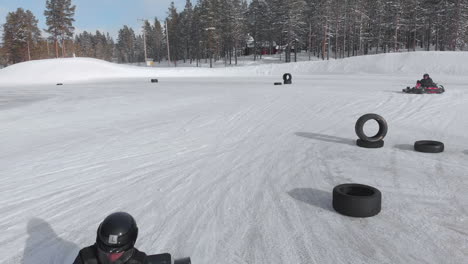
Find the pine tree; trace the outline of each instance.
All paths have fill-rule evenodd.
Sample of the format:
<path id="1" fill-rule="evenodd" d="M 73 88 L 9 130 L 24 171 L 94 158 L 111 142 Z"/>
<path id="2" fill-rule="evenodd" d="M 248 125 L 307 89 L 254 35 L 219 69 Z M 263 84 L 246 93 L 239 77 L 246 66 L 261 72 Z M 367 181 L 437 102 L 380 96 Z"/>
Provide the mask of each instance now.
<path id="1" fill-rule="evenodd" d="M 143 25 L 143 29 L 142 33 L 144 37 L 144 40 L 146 43 L 143 48 L 146 46 L 146 58 L 149 59 L 153 59 L 155 58 L 151 55 L 154 53 L 154 42 L 150 41 L 153 37 L 154 32 L 153 34 L 154 29 L 150 22 L 147 20 L 145 20 Z"/>
<path id="2" fill-rule="evenodd" d="M 259 0 L 252 0 L 249 6 L 248 15 L 249 30 L 253 39 L 253 43 L 254 61 L 255 61 L 259 52 L 259 46 L 263 48 L 263 45 L 267 39 L 266 31 L 268 22 L 266 10 L 268 9 L 266 2 Z"/>
<path id="3" fill-rule="evenodd" d="M 3 26 L 3 34 L 4 50 L 8 61 L 12 63 L 22 62 L 23 61 L 32 59 L 32 51 L 36 48 L 38 43 L 41 39 L 41 34 L 37 25 L 38 21 L 35 17 L 32 12 L 28 10 L 24 11 L 22 8 L 18 8 L 16 12 L 11 12 L 7 14 L 6 22 Z"/>
<path id="4" fill-rule="evenodd" d="M 0 68 L 1 68 L 7 65 L 8 62 L 7 59 L 4 47 L 3 45 L 0 45 Z"/>
<path id="5" fill-rule="evenodd" d="M 166 49 L 165 38 L 163 31 L 163 29 L 160 22 L 156 17 L 154 21 L 153 33 L 152 37 L 150 41 L 150 42 L 154 43 L 154 59 L 161 63 L 162 58 L 164 58 L 165 50 Z"/>
<path id="6" fill-rule="evenodd" d="M 177 66 L 177 62 L 180 58 L 181 50 L 183 46 L 182 45 L 180 30 L 181 31 L 180 21 L 180 17 L 175 5 L 172 1 L 168 11 L 167 25 L 167 29 L 169 36 L 169 46 L 170 50 L 171 58 L 174 62 L 175 66 Z"/>
<path id="7" fill-rule="evenodd" d="M 285 22 L 287 48 L 286 53 L 286 63 L 291 61 L 290 55 L 291 51 L 291 47 L 294 46 L 295 55 L 295 61 L 297 61 L 297 51 L 300 47 L 300 43 L 301 35 L 305 33 L 306 31 L 305 15 L 304 11 L 306 10 L 306 4 L 304 0 L 288 0 L 287 3 L 286 24 Z"/>
<path id="8" fill-rule="evenodd" d="M 115 49 L 115 45 L 114 41 L 108 32 L 107 34 L 106 32 L 106 42 L 107 46 L 106 50 L 105 59 L 109 61 L 112 61 L 114 57 Z"/>
<path id="9" fill-rule="evenodd" d="M 190 44 L 192 41 L 190 32 L 192 27 L 193 13 L 193 8 L 192 4 L 190 0 L 186 0 L 186 2 L 185 7 L 183 11 L 180 15 L 180 22 L 181 20 L 180 26 L 181 40 L 183 44 L 183 56 L 184 64 L 188 58 L 189 60 L 190 58 L 190 64 L 192 61 L 191 46 Z"/>
<path id="10" fill-rule="evenodd" d="M 196 61 L 196 66 L 198 67 L 200 63 L 200 61 L 202 57 L 202 52 L 201 52 L 204 45 L 203 46 L 202 27 L 201 14 L 200 1 L 193 9 L 193 17 L 190 34 L 191 34 L 191 38 L 192 42 L 191 44 L 192 50 L 194 54 L 193 55 Z"/>
<path id="11" fill-rule="evenodd" d="M 117 58 L 120 63 L 132 63 L 137 61 L 137 54 L 136 50 L 137 46 L 136 44 L 137 40 L 133 29 L 132 29 L 125 25 L 122 29 L 119 30 L 117 42 L 116 46 Z"/>
<path id="12" fill-rule="evenodd" d="M 232 23 L 232 39 L 234 51 L 235 62 L 236 66 L 238 62 L 238 54 L 240 47 L 245 45 L 245 41 L 247 37 L 247 21 L 246 17 L 247 11 L 247 5 L 246 1 L 240 0 L 232 0 L 232 7 L 230 16 Z"/>
<path id="13" fill-rule="evenodd" d="M 69 39 L 73 36 L 74 29 L 73 25 L 76 6 L 71 4 L 71 0 L 46 0 L 46 9 L 44 13 L 46 17 L 46 23 L 48 27 L 46 30 L 51 36 L 52 39 L 54 40 L 56 52 L 56 57 L 59 57 L 59 41 L 63 42 L 62 43 L 62 56 L 65 57 L 66 53 L 65 41 Z"/>

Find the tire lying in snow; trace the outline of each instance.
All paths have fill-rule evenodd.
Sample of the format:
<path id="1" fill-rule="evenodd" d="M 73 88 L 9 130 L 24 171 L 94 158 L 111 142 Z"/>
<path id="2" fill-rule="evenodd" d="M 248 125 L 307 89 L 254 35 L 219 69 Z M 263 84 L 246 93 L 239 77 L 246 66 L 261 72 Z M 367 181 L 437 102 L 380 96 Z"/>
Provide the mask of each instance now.
<path id="1" fill-rule="evenodd" d="M 174 260 L 174 264 L 191 264 L 191 259 L 189 258 L 181 258 L 183 259 L 178 259 Z"/>
<path id="2" fill-rule="evenodd" d="M 355 127 L 355 131 L 357 135 L 362 141 L 371 142 L 377 142 L 383 140 L 386 135 L 388 131 L 388 127 L 387 123 L 385 119 L 379 115 L 375 114 L 368 114 L 361 116 L 357 121 Z M 376 120 L 379 125 L 379 130 L 376 135 L 370 137 L 365 134 L 363 129 L 365 124 L 365 123 L 370 120 Z"/>
<path id="3" fill-rule="evenodd" d="M 370 142 L 359 139 L 356 142 L 357 146 L 365 148 L 382 148 L 384 145 L 384 141 L 382 140 L 375 142 Z"/>
<path id="4" fill-rule="evenodd" d="M 377 215 L 381 210 L 381 192 L 377 189 L 373 187 L 365 185 L 349 183 L 336 186 L 333 190 L 333 208 L 339 213 L 347 216 L 356 217 L 369 217 Z"/>
<path id="5" fill-rule="evenodd" d="M 173 257 L 168 253 L 162 253 L 164 254 L 149 255 L 147 259 L 148 259 L 148 264 L 191 264 L 191 260 L 189 257 L 180 259 L 173 259 Z"/>
<path id="6" fill-rule="evenodd" d="M 292 75 L 289 73 L 285 73 L 283 76 L 284 85 L 285 84 L 292 84 Z"/>
<path id="7" fill-rule="evenodd" d="M 158 83 L 158 79 L 151 79 L 151 83 Z"/>
<path id="8" fill-rule="evenodd" d="M 437 141 L 425 140 L 420 140 L 422 141 L 417 141 L 414 143 L 414 147 L 415 151 L 427 153 L 440 153 L 444 151 L 444 144 L 441 142 Z"/>
<path id="9" fill-rule="evenodd" d="M 274 85 L 282 85 L 282 83 L 280 82 L 275 82 Z"/>

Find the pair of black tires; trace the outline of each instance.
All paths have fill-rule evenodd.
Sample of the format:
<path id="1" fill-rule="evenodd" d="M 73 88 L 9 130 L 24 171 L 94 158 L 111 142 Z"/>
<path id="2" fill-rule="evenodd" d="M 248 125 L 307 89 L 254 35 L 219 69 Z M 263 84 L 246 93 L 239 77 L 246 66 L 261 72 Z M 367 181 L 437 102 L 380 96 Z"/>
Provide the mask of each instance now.
<path id="1" fill-rule="evenodd" d="M 283 83 L 279 82 L 275 82 L 274 85 L 282 85 L 284 83 L 285 85 L 290 84 L 292 84 L 292 75 L 289 73 L 285 73 L 283 76 Z"/>
<path id="2" fill-rule="evenodd" d="M 366 114 L 359 118 L 356 123 L 355 128 L 356 133 L 359 138 L 356 142 L 358 146 L 366 148 L 380 148 L 384 146 L 384 138 L 388 131 L 388 127 L 387 123 L 385 119 L 379 115 L 375 114 Z M 419 152 L 430 153 L 439 153 L 444 151 L 444 145 L 442 142 L 429 140 L 422 140 L 414 142 L 414 150 Z M 379 126 L 379 130 L 376 135 L 371 137 L 367 136 L 364 132 L 364 127 L 365 123 L 370 120 L 376 120 Z"/>
<path id="3" fill-rule="evenodd" d="M 388 131 L 388 127 L 387 123 L 385 119 L 379 115 L 375 114 L 366 114 L 359 118 L 356 123 L 355 128 L 356 135 L 360 138 L 355 142 L 358 146 L 366 148 L 380 148 L 384 146 L 384 139 Z M 374 120 L 378 123 L 379 127 L 377 134 L 371 137 L 367 136 L 364 131 L 364 124 L 370 120 Z"/>

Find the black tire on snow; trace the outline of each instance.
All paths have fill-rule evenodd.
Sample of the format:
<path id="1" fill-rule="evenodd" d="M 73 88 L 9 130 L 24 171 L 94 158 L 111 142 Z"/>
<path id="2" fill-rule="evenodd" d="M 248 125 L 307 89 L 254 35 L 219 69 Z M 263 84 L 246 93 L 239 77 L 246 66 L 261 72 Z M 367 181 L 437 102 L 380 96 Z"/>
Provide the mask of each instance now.
<path id="1" fill-rule="evenodd" d="M 422 140 L 420 141 L 416 141 L 414 144 L 414 150 L 419 152 L 430 153 L 440 153 L 444 151 L 444 145 L 442 142 L 436 141 L 426 140 Z"/>
<path id="2" fill-rule="evenodd" d="M 177 259 L 174 261 L 174 264 L 191 264 L 191 260 L 188 256 L 187 258 Z"/>
<path id="3" fill-rule="evenodd" d="M 151 83 L 158 83 L 158 79 L 151 79 Z"/>
<path id="4" fill-rule="evenodd" d="M 356 142 L 356 145 L 360 147 L 367 148 L 382 148 L 384 145 L 384 141 L 382 140 L 376 142 L 372 142 L 364 141 L 360 139 L 359 138 Z"/>
<path id="5" fill-rule="evenodd" d="M 285 73 L 283 76 L 284 85 L 285 84 L 292 84 L 292 75 L 289 73 Z"/>
<path id="6" fill-rule="evenodd" d="M 369 217 L 377 215 L 381 210 L 381 201 L 382 197 L 381 192 L 377 189 L 373 187 L 365 185 L 349 183 L 350 184 L 343 184 L 336 186 L 333 190 L 333 208 L 339 213 L 347 216 L 356 217 Z"/>
<path id="7" fill-rule="evenodd" d="M 362 140 L 368 142 L 375 142 L 382 141 L 386 135 L 388 130 L 388 126 L 386 120 L 382 117 L 380 115 L 374 114 L 368 114 L 361 116 L 357 121 L 355 127 L 355 131 L 358 137 Z M 365 124 L 365 123 L 370 120 L 376 120 L 379 125 L 379 130 L 375 136 L 369 137 L 365 134 L 363 129 Z"/>
<path id="8" fill-rule="evenodd" d="M 162 253 L 164 254 L 149 255 L 148 258 L 148 263 L 151 264 L 171 264 L 172 262 L 172 256 L 168 253 Z"/>
<path id="9" fill-rule="evenodd" d="M 282 85 L 282 83 L 280 82 L 275 82 L 274 85 Z"/>
<path id="10" fill-rule="evenodd" d="M 62 84 L 64 83 L 58 83 L 55 85 L 60 86 L 64 85 Z"/>

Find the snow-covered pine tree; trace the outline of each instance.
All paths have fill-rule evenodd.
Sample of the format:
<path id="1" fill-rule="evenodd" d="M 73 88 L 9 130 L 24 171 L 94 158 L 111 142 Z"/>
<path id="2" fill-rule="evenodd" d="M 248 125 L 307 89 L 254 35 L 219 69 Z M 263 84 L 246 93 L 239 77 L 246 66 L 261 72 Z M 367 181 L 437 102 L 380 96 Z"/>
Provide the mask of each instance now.
<path id="1" fill-rule="evenodd" d="M 247 35 L 247 21 L 246 17 L 247 11 L 247 2 L 243 0 L 232 0 L 232 4 L 231 8 L 230 17 L 232 25 L 232 36 L 233 50 L 235 61 L 236 66 L 238 62 L 238 56 L 242 46 L 245 46 Z"/>
<path id="2" fill-rule="evenodd" d="M 405 21 L 403 29 L 403 33 L 402 36 L 405 40 L 405 44 L 407 51 L 415 51 L 416 49 L 417 43 L 420 36 L 421 29 L 423 28 L 423 14 L 421 6 L 420 7 L 421 1 L 419 0 L 407 0 L 404 8 L 402 14 L 403 21 Z"/>
<path id="3" fill-rule="evenodd" d="M 263 0 L 251 0 L 248 10 L 248 22 L 250 35 L 253 39 L 253 48 L 254 62 L 256 59 L 258 54 L 262 53 L 261 49 L 264 45 L 263 44 L 268 41 L 267 34 L 267 30 L 269 27 L 267 26 L 268 20 L 268 11 L 269 7 L 267 2 Z"/>
<path id="4" fill-rule="evenodd" d="M 221 16 L 219 11 L 222 7 L 219 0 L 200 0 L 196 6 L 199 6 L 198 10 L 198 14 L 200 22 L 199 25 L 199 30 L 204 51 L 204 55 L 205 59 L 209 59 L 210 63 L 210 67 L 213 67 L 213 60 L 216 60 L 219 52 L 219 42 L 221 34 Z"/>
<path id="5" fill-rule="evenodd" d="M 287 18 L 286 14 L 287 14 L 286 0 L 265 0 L 268 8 L 264 11 L 266 16 L 266 26 L 265 31 L 267 41 L 269 42 L 270 50 L 272 50 L 273 43 L 275 42 L 279 48 L 280 55 L 281 54 L 285 45 L 285 39 L 284 34 L 286 30 L 285 27 Z"/>
<path id="6" fill-rule="evenodd" d="M 302 37 L 307 31 L 307 24 L 305 18 L 305 11 L 307 7 L 305 0 L 288 0 L 286 6 L 287 10 L 286 17 L 286 23 L 285 27 L 286 31 L 286 44 L 287 42 L 286 51 L 286 62 L 291 62 L 291 47 L 294 47 L 295 57 L 294 61 L 297 61 L 297 52 L 300 48 L 302 44 L 301 41 Z"/>
<path id="7" fill-rule="evenodd" d="M 31 11 L 18 8 L 15 12 L 11 12 L 7 14 L 6 22 L 3 26 L 3 40 L 4 46 L 3 48 L 8 62 L 15 63 L 21 62 L 27 60 L 31 60 L 32 56 L 32 52 L 36 47 L 41 38 L 41 34 L 37 25 L 38 21 Z"/>
<path id="8" fill-rule="evenodd" d="M 446 41 L 444 47 L 454 51 L 458 49 L 463 49 L 467 42 L 463 40 L 465 35 L 468 31 L 468 0 L 447 0 L 446 3 L 446 16 L 445 14 L 446 22 L 446 32 L 447 36 L 445 37 Z"/>

